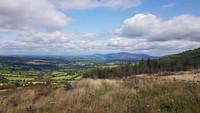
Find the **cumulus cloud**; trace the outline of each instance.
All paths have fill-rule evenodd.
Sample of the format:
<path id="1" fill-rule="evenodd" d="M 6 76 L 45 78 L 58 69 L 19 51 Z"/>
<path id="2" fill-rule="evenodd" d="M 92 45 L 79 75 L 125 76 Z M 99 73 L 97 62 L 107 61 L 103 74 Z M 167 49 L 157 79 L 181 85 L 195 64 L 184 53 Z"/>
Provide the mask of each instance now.
<path id="1" fill-rule="evenodd" d="M 184 15 L 176 16 L 168 20 L 163 20 L 160 18 L 152 14 L 137 14 L 135 16 L 124 21 L 122 28 L 121 28 L 115 31 L 122 36 L 132 38 L 140 38 L 147 39 L 150 41 L 158 41 L 177 40 L 185 40 L 196 41 L 200 41 L 200 17 L 196 17 L 191 15 Z"/>
<path id="2" fill-rule="evenodd" d="M 186 50 L 197 48 L 200 46 L 200 17 L 189 15 L 184 15 L 176 16 L 168 20 L 164 20 L 156 15 L 150 14 L 137 14 L 134 16 L 125 20 L 123 23 L 122 27 L 115 30 L 115 35 L 111 32 L 99 34 L 87 33 L 65 34 L 57 30 L 65 27 L 69 22 L 68 18 L 62 13 L 56 9 L 54 7 L 49 1 L 45 0 L 36 1 L 18 0 L 11 2 L 17 2 L 12 4 L 8 4 L 10 0 L 0 1 L 0 32 L 9 33 L 13 33 L 17 35 L 17 39 L 12 41 L 0 41 L 0 54 L 4 54 L 8 53 L 17 54 L 21 53 L 28 54 L 64 54 L 62 55 L 71 54 L 77 54 L 104 53 L 119 52 L 124 51 L 134 53 L 143 53 L 151 55 L 158 55 L 158 56 L 177 53 Z M 125 7 L 126 2 L 121 2 L 127 0 L 103 0 L 97 1 L 85 0 L 78 2 L 78 0 L 59 0 L 59 2 L 76 3 L 71 6 L 65 6 L 69 9 L 78 9 L 76 8 L 84 9 L 100 7 L 110 7 L 112 8 L 117 7 L 126 8 L 135 6 L 130 4 Z M 56 31 L 49 32 L 48 30 L 56 30 Z M 82 2 L 87 3 L 86 5 L 82 4 Z M 117 4 L 108 5 L 112 3 L 116 3 Z M 91 3 L 91 5 L 87 4 Z M 80 7 L 77 5 L 78 3 Z"/>
<path id="3" fill-rule="evenodd" d="M 108 47 L 115 49 L 115 50 L 124 51 L 136 53 L 143 53 L 151 55 L 157 55 L 159 56 L 172 54 L 180 52 L 187 50 L 198 48 L 200 46 L 200 42 L 184 40 L 175 40 L 161 41 L 163 42 L 158 41 L 154 41 L 152 42 L 145 39 L 133 39 L 121 37 L 122 38 L 113 38 L 109 40 Z"/>
<path id="4" fill-rule="evenodd" d="M 153 26 L 155 26 L 160 23 L 160 19 L 154 15 L 150 14 L 136 14 L 134 17 L 127 19 L 124 21 L 123 26 L 121 30 L 122 30 L 121 32 L 123 36 L 130 37 L 135 37 L 144 36 L 150 34 Z"/>
<path id="5" fill-rule="evenodd" d="M 120 37 L 116 37 L 118 38 L 113 38 L 106 40 L 102 42 L 102 40 L 97 40 L 93 41 L 89 40 L 88 41 L 79 39 L 81 40 L 71 39 L 69 41 L 67 37 L 64 43 L 60 38 L 52 38 L 54 39 L 49 38 L 43 39 L 45 38 L 34 38 L 31 40 L 26 40 L 26 38 L 23 40 L 7 41 L 0 42 L 0 53 L 4 52 L 6 55 L 6 53 L 19 54 L 23 53 L 26 54 L 34 54 L 52 54 L 56 55 L 56 54 L 60 55 L 75 54 L 89 54 L 100 53 L 104 53 L 123 52 L 140 53 L 159 56 L 172 54 L 192 49 L 197 48 L 200 46 L 200 42 L 184 40 L 175 40 L 161 41 L 163 42 L 158 41 L 154 41 L 152 42 L 145 39 L 135 39 Z M 61 35 L 60 33 L 56 33 L 53 35 L 58 36 L 56 35 Z"/>
<path id="6" fill-rule="evenodd" d="M 155 15 L 151 14 L 136 14 L 136 15 L 132 17 L 125 20 L 121 28 L 116 29 L 115 31 L 116 35 L 115 37 L 110 39 L 107 45 L 111 48 L 116 48 L 122 51 L 132 52 L 137 53 L 144 53 L 152 55 L 159 55 L 159 56 L 163 55 L 172 54 L 200 47 L 200 17 L 196 17 L 191 15 L 184 15 L 176 16 L 170 19 L 166 20 L 164 20 Z"/>
<path id="7" fill-rule="evenodd" d="M 101 7 L 114 8 L 129 8 L 138 6 L 140 4 L 141 0 L 50 0 L 52 1 L 56 4 L 62 7 L 63 8 L 68 10 L 69 9 L 89 9 Z"/>
<path id="8" fill-rule="evenodd" d="M 54 32 L 43 32 L 31 30 L 32 31 L 29 31 L 18 33 L 18 36 L 17 41 L 24 42 L 32 43 L 47 44 L 63 43 L 67 43 L 71 41 L 72 40 L 88 40 L 93 38 L 97 36 L 91 33 L 85 33 L 69 34 L 63 34 L 63 33 L 58 31 Z"/>
<path id="9" fill-rule="evenodd" d="M 69 42 L 69 41 L 71 37 L 67 37 L 69 36 L 63 34 L 60 32 L 54 32 L 50 33 L 42 32 L 30 31 L 32 32 L 27 32 L 19 35 L 20 38 L 18 38 L 18 41 L 22 42 L 35 43 L 45 44 L 58 43 L 64 43 Z"/>
<path id="10" fill-rule="evenodd" d="M 46 55 L 51 54 L 57 55 L 55 54 L 62 55 L 83 54 L 88 54 L 98 52 L 103 52 L 107 51 L 107 49 L 106 44 L 103 44 L 97 41 L 81 41 L 75 42 L 77 41 L 71 41 L 63 43 L 32 43 L 32 41 L 19 41 L 15 40 L 17 41 L 6 41 L 0 42 L 0 54 L 38 54 L 42 54 Z"/>
<path id="11" fill-rule="evenodd" d="M 117 37 L 119 38 L 111 38 L 108 43 L 108 46 L 117 47 L 129 47 L 135 45 L 137 45 L 139 42 L 141 45 L 141 42 L 144 42 L 143 39 L 133 39 L 123 38 Z"/>
<path id="12" fill-rule="evenodd" d="M 36 29 L 51 30 L 55 30 L 63 28 L 67 26 L 71 20 L 72 19 L 67 18 L 63 13 L 58 10 L 47 0 L 4 0 L 0 0 L 0 27 L 8 29 L 22 29 L 24 30 L 36 28 Z"/>

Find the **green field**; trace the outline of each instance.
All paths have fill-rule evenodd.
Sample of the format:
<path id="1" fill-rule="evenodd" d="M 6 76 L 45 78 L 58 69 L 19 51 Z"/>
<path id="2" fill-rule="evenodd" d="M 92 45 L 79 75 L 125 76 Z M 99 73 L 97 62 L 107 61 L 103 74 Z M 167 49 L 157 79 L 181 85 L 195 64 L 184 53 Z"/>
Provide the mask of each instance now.
<path id="1" fill-rule="evenodd" d="M 75 77 L 74 80 L 80 80 L 84 77 L 82 76 L 77 76 L 79 77 Z"/>
<path id="2" fill-rule="evenodd" d="M 32 75 L 35 76 L 40 74 L 40 71 L 32 70 L 27 72 L 28 75 Z"/>
<path id="3" fill-rule="evenodd" d="M 23 80 L 27 81 L 36 80 L 34 78 L 30 78 L 22 77 L 4 77 L 8 79 L 8 80 L 19 81 L 23 81 Z"/>
<path id="4" fill-rule="evenodd" d="M 55 71 L 52 73 L 52 75 L 57 76 L 66 76 L 67 74 L 67 72 L 63 72 Z"/>
<path id="5" fill-rule="evenodd" d="M 39 75 L 40 71 L 32 70 L 29 71 L 25 70 L 20 70 L 22 69 L 18 70 L 18 68 L 9 68 L 3 67 L 5 68 L 0 69 L 0 74 L 8 74 L 12 75 L 16 76 L 14 75 L 19 76 L 24 76 L 29 75 L 34 76 Z"/>
<path id="6" fill-rule="evenodd" d="M 59 80 L 70 79 L 74 77 L 75 76 L 67 75 L 69 76 L 65 76 L 53 77 L 50 79 L 54 80 Z"/>

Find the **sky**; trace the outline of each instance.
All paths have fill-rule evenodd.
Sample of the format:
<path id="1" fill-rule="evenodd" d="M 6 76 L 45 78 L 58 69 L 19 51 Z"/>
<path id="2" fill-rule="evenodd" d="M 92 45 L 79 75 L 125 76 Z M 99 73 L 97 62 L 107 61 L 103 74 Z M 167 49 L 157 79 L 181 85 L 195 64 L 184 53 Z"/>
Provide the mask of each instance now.
<path id="1" fill-rule="evenodd" d="M 85 55 L 101 53 L 109 53 L 126 52 L 144 54 L 155 56 L 160 56 L 179 53 L 180 52 L 193 49 L 200 47 L 200 0 L 0 0 L 0 55 Z"/>

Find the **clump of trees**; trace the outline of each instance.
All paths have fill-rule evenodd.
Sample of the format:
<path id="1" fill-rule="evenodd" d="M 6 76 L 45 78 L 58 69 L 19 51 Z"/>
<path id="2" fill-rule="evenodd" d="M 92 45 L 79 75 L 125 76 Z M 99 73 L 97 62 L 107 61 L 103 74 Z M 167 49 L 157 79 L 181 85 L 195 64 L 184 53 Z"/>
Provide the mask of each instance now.
<path id="1" fill-rule="evenodd" d="M 84 77 L 97 78 L 121 78 L 126 76 L 142 74 L 162 73 L 165 72 L 172 72 L 185 71 L 193 69 L 197 69 L 199 66 L 199 64 L 193 63 L 191 63 L 189 59 L 186 58 L 181 60 L 173 59 L 168 60 L 154 59 L 153 60 L 149 58 L 150 59 L 145 60 L 143 59 L 138 63 L 133 64 L 129 62 L 129 63 L 122 64 L 117 67 L 98 67 L 94 69 L 90 70 L 84 74 Z"/>
<path id="2" fill-rule="evenodd" d="M 6 78 L 2 76 L 0 76 L 0 83 L 8 83 L 9 80 Z"/>

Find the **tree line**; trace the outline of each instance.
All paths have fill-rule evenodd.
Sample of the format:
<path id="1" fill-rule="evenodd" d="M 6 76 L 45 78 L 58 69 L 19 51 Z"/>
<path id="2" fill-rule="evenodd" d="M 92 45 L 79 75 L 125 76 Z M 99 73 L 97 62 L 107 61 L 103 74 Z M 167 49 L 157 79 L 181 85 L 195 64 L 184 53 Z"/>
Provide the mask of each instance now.
<path id="1" fill-rule="evenodd" d="M 193 63 L 189 60 L 191 59 L 185 58 L 180 60 L 180 59 L 161 60 L 159 59 L 150 59 L 150 58 L 146 60 L 142 59 L 141 60 L 141 61 L 137 63 L 131 63 L 131 62 L 120 64 L 119 66 L 115 67 L 98 67 L 90 70 L 84 73 L 84 77 L 97 78 L 121 78 L 126 76 L 142 74 L 162 73 L 168 72 L 172 72 L 185 71 L 199 68 L 200 66 L 198 63 Z"/>

